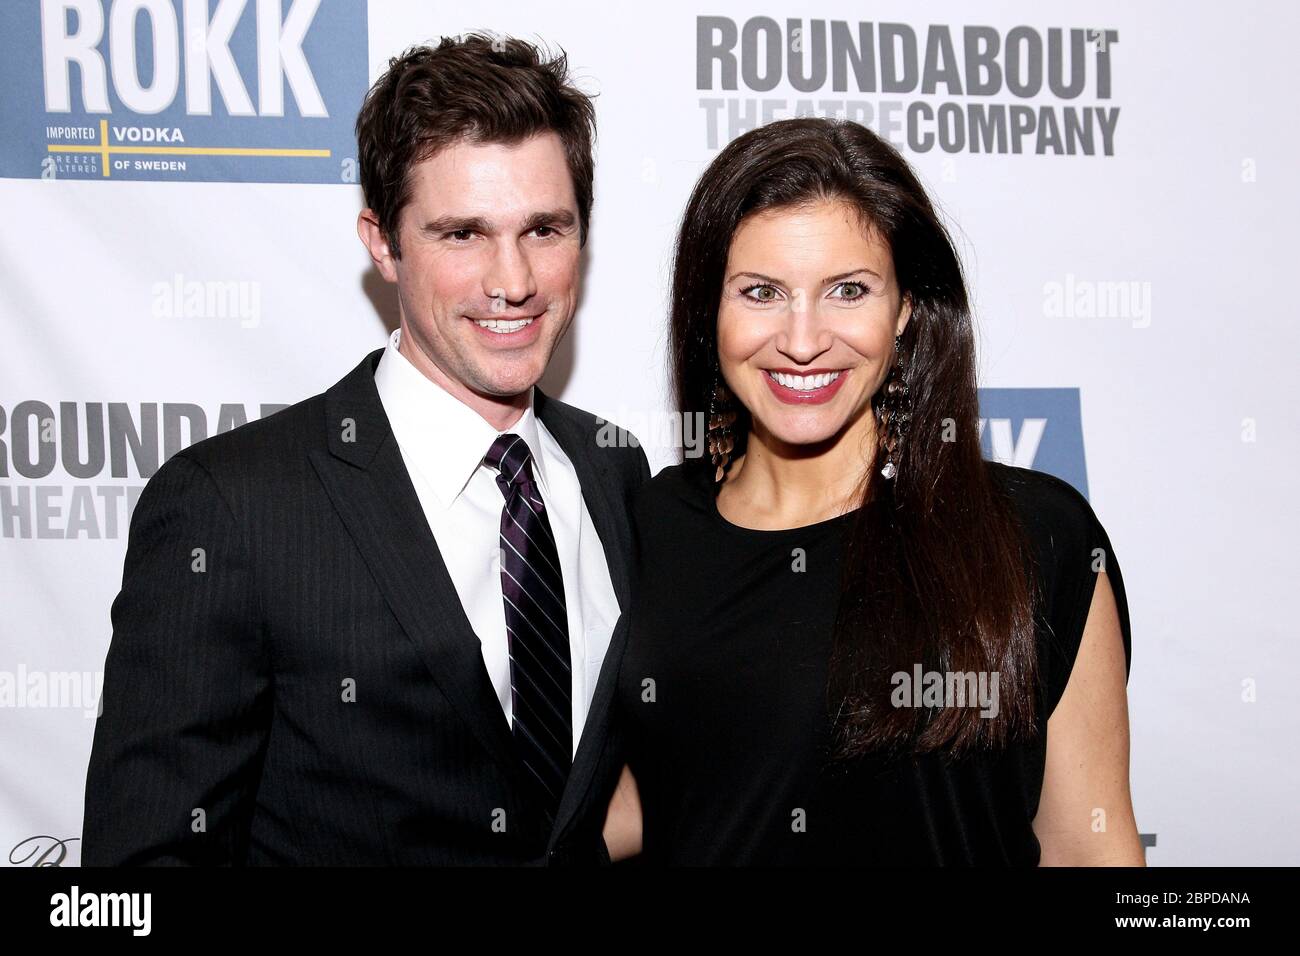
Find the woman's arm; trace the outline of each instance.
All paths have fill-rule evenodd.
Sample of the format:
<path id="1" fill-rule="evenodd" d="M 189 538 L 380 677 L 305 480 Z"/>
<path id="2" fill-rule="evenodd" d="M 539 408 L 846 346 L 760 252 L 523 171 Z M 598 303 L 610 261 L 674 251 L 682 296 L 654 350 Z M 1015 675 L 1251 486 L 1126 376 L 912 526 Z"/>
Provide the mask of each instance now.
<path id="1" fill-rule="evenodd" d="M 625 765 L 616 789 L 611 798 L 603 831 L 604 840 L 612 863 L 637 855 L 642 851 L 642 814 L 637 784 L 629 767 Z"/>
<path id="2" fill-rule="evenodd" d="M 1066 689 L 1048 722 L 1047 749 L 1040 805 L 1032 825 L 1041 845 L 1040 865 L 1093 866 L 1145 866 L 1145 858 L 1133 813 L 1129 785 L 1129 731 L 1126 690 L 1126 663 L 1117 608 L 1106 573 L 1098 575 L 1080 647 Z"/>

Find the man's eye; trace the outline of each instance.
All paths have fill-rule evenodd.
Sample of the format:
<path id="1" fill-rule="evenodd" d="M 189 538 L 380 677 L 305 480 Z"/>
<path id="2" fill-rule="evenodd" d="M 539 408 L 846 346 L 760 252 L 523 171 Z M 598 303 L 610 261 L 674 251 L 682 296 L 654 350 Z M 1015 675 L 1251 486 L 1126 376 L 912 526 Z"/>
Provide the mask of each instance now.
<path id="1" fill-rule="evenodd" d="M 554 227 L 544 225 L 536 227 L 534 231 L 538 233 L 541 238 L 546 238 L 555 233 Z"/>
<path id="2" fill-rule="evenodd" d="M 468 229 L 462 229 L 449 232 L 444 235 L 458 241 L 466 241 L 473 235 L 473 231 Z"/>

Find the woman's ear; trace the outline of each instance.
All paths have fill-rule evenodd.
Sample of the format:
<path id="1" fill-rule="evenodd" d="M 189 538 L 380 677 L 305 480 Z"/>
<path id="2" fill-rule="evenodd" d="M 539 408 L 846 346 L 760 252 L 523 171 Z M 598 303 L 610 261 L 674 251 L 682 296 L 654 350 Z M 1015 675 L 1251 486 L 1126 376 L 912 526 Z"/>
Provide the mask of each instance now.
<path id="1" fill-rule="evenodd" d="M 910 321 L 912 310 L 912 303 L 910 293 L 904 295 L 900 308 L 899 319 L 896 332 L 896 335 L 901 336 Z"/>

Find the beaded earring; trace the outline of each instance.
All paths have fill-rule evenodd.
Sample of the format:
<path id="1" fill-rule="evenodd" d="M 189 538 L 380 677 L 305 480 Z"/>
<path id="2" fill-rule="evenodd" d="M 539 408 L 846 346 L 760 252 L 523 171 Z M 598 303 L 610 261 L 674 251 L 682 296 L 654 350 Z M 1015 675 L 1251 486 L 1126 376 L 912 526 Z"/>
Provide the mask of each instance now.
<path id="1" fill-rule="evenodd" d="M 880 418 L 885 431 L 882 444 L 886 451 L 886 461 L 880 472 L 885 479 L 893 479 L 897 474 L 901 448 L 911 416 L 911 401 L 910 388 L 906 377 L 907 369 L 901 351 L 901 335 L 894 337 L 895 361 L 883 388 L 883 397 L 880 403 Z"/>
<path id="2" fill-rule="evenodd" d="M 708 420 L 707 438 L 711 462 L 715 467 L 715 483 L 721 481 L 730 462 L 730 458 L 735 446 L 735 435 L 732 427 L 738 416 L 731 396 L 719 372 L 715 371 L 715 382 L 711 393 Z"/>

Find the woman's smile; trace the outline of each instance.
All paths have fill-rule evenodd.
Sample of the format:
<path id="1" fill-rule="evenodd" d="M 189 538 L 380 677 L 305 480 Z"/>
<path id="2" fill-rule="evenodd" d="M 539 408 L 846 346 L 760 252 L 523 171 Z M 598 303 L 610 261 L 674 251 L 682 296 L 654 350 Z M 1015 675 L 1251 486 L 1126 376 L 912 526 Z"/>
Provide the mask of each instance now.
<path id="1" fill-rule="evenodd" d="M 821 368 L 802 370 L 782 368 L 764 370 L 764 378 L 775 397 L 786 404 L 822 404 L 831 400 L 839 390 L 850 373 L 850 369 L 831 369 Z"/>

